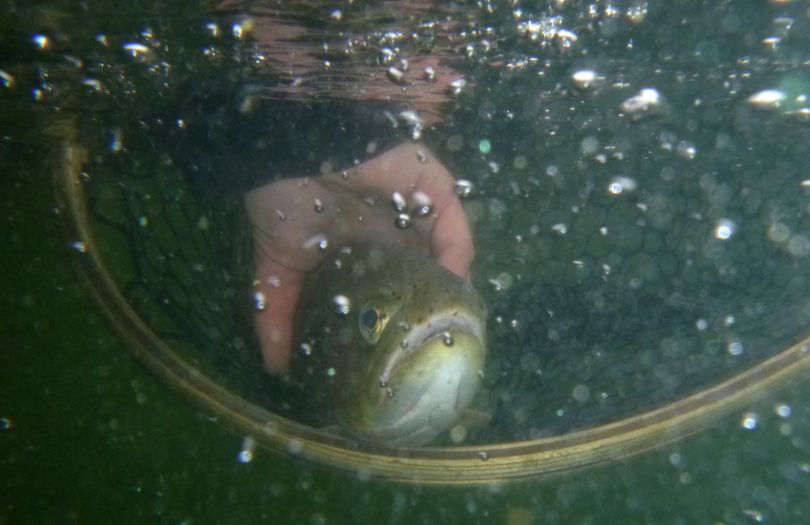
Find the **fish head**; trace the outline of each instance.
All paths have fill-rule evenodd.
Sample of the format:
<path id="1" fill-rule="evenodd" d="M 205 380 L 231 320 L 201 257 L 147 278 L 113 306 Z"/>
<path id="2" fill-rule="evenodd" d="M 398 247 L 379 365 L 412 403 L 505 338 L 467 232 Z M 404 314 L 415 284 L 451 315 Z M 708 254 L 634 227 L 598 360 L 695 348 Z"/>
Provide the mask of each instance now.
<path id="1" fill-rule="evenodd" d="M 352 358 L 338 368 L 340 376 L 336 382 L 337 416 L 342 426 L 354 435 L 374 442 L 407 446 L 420 446 L 430 442 L 453 425 L 471 402 L 480 385 L 486 354 L 483 305 L 470 285 L 442 268 L 436 266 L 429 271 L 400 274 L 379 284 L 373 297 L 366 298 L 349 324 L 349 330 L 356 330 Z"/>

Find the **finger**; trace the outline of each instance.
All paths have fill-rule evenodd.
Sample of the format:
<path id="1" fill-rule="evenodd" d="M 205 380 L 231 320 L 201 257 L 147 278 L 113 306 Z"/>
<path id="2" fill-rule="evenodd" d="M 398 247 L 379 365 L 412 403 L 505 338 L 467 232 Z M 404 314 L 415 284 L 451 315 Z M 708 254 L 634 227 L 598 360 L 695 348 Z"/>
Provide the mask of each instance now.
<path id="1" fill-rule="evenodd" d="M 463 208 L 457 198 L 447 199 L 445 206 L 436 212 L 437 218 L 431 236 L 431 248 L 438 263 L 464 279 L 469 279 L 470 266 L 474 258 L 474 246 L 467 218 Z"/>
<path id="2" fill-rule="evenodd" d="M 352 192 L 376 194 L 389 199 L 394 191 L 405 195 L 410 195 L 415 188 L 424 173 L 432 169 L 428 164 L 444 169 L 435 159 L 429 149 L 414 143 L 406 142 L 395 147 L 374 158 L 369 160 L 358 166 L 347 171 L 347 177 L 343 179 L 339 177 L 332 179 L 335 184 L 343 187 Z M 453 178 L 447 172 L 447 177 Z"/>
<path id="3" fill-rule="evenodd" d="M 298 178 L 272 183 L 248 192 L 244 199 L 246 208 L 254 229 L 255 244 L 259 262 L 273 260 L 303 274 L 313 269 L 324 255 L 318 248 L 318 242 L 326 238 L 326 233 L 342 228 L 347 229 L 339 220 L 339 208 L 333 196 L 315 180 L 307 178 Z"/>
<path id="4" fill-rule="evenodd" d="M 287 371 L 292 354 L 293 342 L 294 319 L 301 292 L 300 274 L 271 261 L 264 260 L 255 275 L 255 292 L 263 294 L 264 309 L 256 313 L 254 317 L 255 327 L 261 344 L 262 356 L 266 367 L 271 374 L 279 374 Z"/>
<path id="5" fill-rule="evenodd" d="M 431 249 L 438 263 L 465 279 L 469 277 L 469 271 L 474 255 L 474 247 L 467 217 L 454 189 L 455 180 L 449 172 L 426 146 L 409 142 L 397 146 L 353 171 L 344 185 L 351 188 L 379 192 L 385 198 L 395 191 L 411 197 L 416 191 L 427 195 L 433 204 L 433 212 L 428 218 L 416 220 L 415 227 Z"/>
<path id="6" fill-rule="evenodd" d="M 474 257 L 474 247 L 468 219 L 459 199 L 455 193 L 455 180 L 449 172 L 427 148 L 414 144 L 409 144 L 410 148 L 403 148 L 400 153 L 417 158 L 422 169 L 410 171 L 417 177 L 414 186 L 415 190 L 428 196 L 433 201 L 433 212 L 425 230 L 422 222 L 418 222 L 417 226 L 422 228 L 429 241 L 433 255 L 440 265 L 465 279 L 469 278 L 469 270 Z"/>

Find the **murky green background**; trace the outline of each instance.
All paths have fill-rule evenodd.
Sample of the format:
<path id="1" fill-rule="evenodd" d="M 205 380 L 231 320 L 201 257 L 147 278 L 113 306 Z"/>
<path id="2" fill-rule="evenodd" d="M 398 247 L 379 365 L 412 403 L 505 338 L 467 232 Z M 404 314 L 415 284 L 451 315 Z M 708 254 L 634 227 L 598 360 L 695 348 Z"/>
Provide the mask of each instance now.
<path id="1" fill-rule="evenodd" d="M 0 197 L 3 243 L 0 330 L 0 523 L 391 523 L 802 523 L 810 511 L 806 496 L 810 482 L 810 416 L 808 383 L 791 386 L 690 438 L 623 462 L 553 478 L 472 489 L 437 489 L 365 481 L 259 450 L 248 465 L 237 461 L 243 441 L 155 381 L 110 330 L 83 289 L 72 266 L 73 251 L 56 214 L 52 180 L 51 140 L 44 132 L 58 112 L 86 111 L 85 127 L 98 126 L 95 150 L 101 158 L 115 125 L 131 126 L 143 113 L 153 115 L 171 102 L 153 96 L 164 92 L 153 76 L 131 77 L 142 82 L 87 107 L 48 94 L 47 85 L 58 83 L 66 56 L 91 56 L 94 36 L 102 32 L 118 43 L 136 39 L 144 26 L 156 27 L 178 53 L 204 45 L 205 6 L 141 3 L 121 8 L 98 1 L 63 10 L 4 2 L 0 36 L 1 69 L 15 72 L 18 89 L 0 88 L 0 153 L 3 187 Z M 782 185 L 793 174 L 801 180 L 808 128 L 804 122 L 753 112 L 745 106 L 745 95 L 776 85 L 786 72 L 801 71 L 808 54 L 806 7 L 801 1 L 782 7 L 764 1 L 739 3 L 649 2 L 648 29 L 637 37 L 639 68 L 618 60 L 596 63 L 625 70 L 634 86 L 616 97 L 604 115 L 646 83 L 654 83 L 678 109 L 698 91 L 712 111 L 669 117 L 668 131 L 697 143 L 700 172 L 714 174 L 701 183 L 734 185 L 734 173 L 755 180 L 758 169 Z M 498 224 L 499 200 L 509 209 L 552 208 L 570 194 L 553 183 L 541 182 L 555 197 L 543 201 L 541 190 L 517 191 L 494 178 L 491 162 L 498 162 L 507 178 L 519 172 L 509 167 L 520 153 L 541 181 L 548 164 L 571 168 L 581 143 L 566 143 L 565 106 L 550 85 L 568 78 L 563 67 L 549 70 L 554 82 L 527 75 L 497 80 L 478 69 L 478 84 L 502 89 L 524 103 L 513 124 L 485 124 L 502 109 L 503 97 L 472 96 L 458 101 L 453 120 L 436 137 L 439 155 L 489 193 L 477 212 L 492 223 L 478 228 L 481 282 L 504 269 L 486 255 L 491 242 L 515 248 L 514 233 L 530 236 L 535 217 L 515 212 Z M 662 132 L 655 120 L 634 126 L 616 121 L 617 140 L 599 138 L 632 153 L 631 170 L 623 163 L 609 174 L 660 173 L 665 166 L 679 173 L 688 160 L 665 160 L 638 137 Z M 806 265 L 806 257 L 783 261 L 788 270 L 762 289 L 777 289 L 765 305 L 804 305 L 801 281 L 790 283 Z M 802 234 L 807 196 L 786 185 L 770 208 L 791 211 L 783 221 Z M 790 16 L 795 27 L 774 56 L 759 41 L 779 31 L 779 16 Z M 218 63 L 174 63 L 187 78 L 211 79 L 220 72 Z M 72 36 L 56 56 L 41 52 L 31 41 L 33 34 Z M 730 130 L 740 149 L 702 158 L 721 130 Z M 518 303 L 512 304 L 488 290 L 497 314 L 527 320 Z M 495 328 L 498 336 L 524 342 L 534 334 Z M 541 221 L 543 228 L 564 220 L 565 203 Z M 492 157 L 475 154 L 483 136 L 492 141 Z M 132 63 L 123 52 L 111 64 L 131 72 Z M 574 272 L 560 268 L 555 272 L 574 284 L 584 282 Z M 528 254 L 544 253 L 547 264 L 561 263 L 536 243 Z M 463 136 L 466 149 L 445 148 L 452 136 Z M 578 138 L 600 134 L 580 120 Z M 719 87 L 736 81 L 743 95 L 733 96 Z M 744 224 L 746 205 L 731 209 L 738 224 Z M 577 238 L 556 247 L 576 255 Z M 616 47 L 630 39 L 617 22 Z M 755 413 L 756 428 L 744 429 L 741 420 Z M 518 56 L 525 41 L 503 43 Z M 742 266 L 757 284 L 762 269 Z M 790 308 L 783 316 L 799 323 L 803 317 Z M 715 289 L 735 285 L 737 272 Z M 34 101 L 32 89 L 44 89 L 42 100 Z M 746 60 L 760 63 L 760 67 L 737 67 Z M 525 10 L 542 14 L 542 6 L 525 6 Z M 604 98 L 582 103 L 599 108 Z M 784 179 L 761 167 L 777 167 Z M 114 73 L 102 70 L 97 76 L 114 79 Z M 36 64 L 47 64 L 47 79 Z M 128 144 L 133 150 L 157 146 Z M 532 126 L 545 116 L 548 126 Z M 539 96 L 518 96 L 536 89 Z M 531 271 L 508 268 L 514 275 Z M 739 75 L 747 69 L 754 78 Z"/>

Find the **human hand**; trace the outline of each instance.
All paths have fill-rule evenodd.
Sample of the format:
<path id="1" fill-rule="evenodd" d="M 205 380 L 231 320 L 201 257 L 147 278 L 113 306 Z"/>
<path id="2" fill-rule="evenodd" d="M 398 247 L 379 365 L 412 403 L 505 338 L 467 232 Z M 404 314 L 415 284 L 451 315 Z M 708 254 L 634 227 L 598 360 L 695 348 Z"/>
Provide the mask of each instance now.
<path id="1" fill-rule="evenodd" d="M 429 149 L 417 143 L 404 143 L 364 163 L 340 173 L 276 181 L 251 191 L 244 196 L 247 211 L 254 228 L 255 266 L 254 284 L 256 292 L 263 294 L 267 307 L 254 316 L 265 365 L 272 374 L 287 371 L 292 354 L 294 322 L 304 276 L 315 268 L 328 250 L 323 249 L 324 241 L 331 248 L 354 242 L 381 241 L 411 250 L 421 250 L 433 256 L 439 264 L 463 278 L 467 279 L 475 251 L 467 218 L 454 190 L 454 178 Z M 394 224 L 398 212 L 391 205 L 394 191 L 403 196 L 410 210 L 422 194 L 430 200 L 432 210 L 426 217 L 413 217 L 410 227 L 402 229 Z"/>

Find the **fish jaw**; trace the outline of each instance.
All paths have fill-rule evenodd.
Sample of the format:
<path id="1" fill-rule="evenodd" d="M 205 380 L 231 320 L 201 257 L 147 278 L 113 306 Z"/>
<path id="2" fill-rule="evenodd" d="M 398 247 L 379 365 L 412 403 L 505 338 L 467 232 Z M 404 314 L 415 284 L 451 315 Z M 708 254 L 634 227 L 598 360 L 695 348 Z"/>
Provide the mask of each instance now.
<path id="1" fill-rule="evenodd" d="M 359 411 L 349 415 L 344 424 L 353 434 L 367 440 L 401 446 L 420 446 L 429 443 L 442 433 L 450 429 L 470 403 L 478 389 L 483 372 L 486 349 L 480 328 L 477 334 L 458 325 L 452 325 L 427 338 L 413 352 L 405 352 L 393 358 L 394 362 L 388 365 L 385 374 L 369 379 L 363 390 L 366 398 Z"/>

